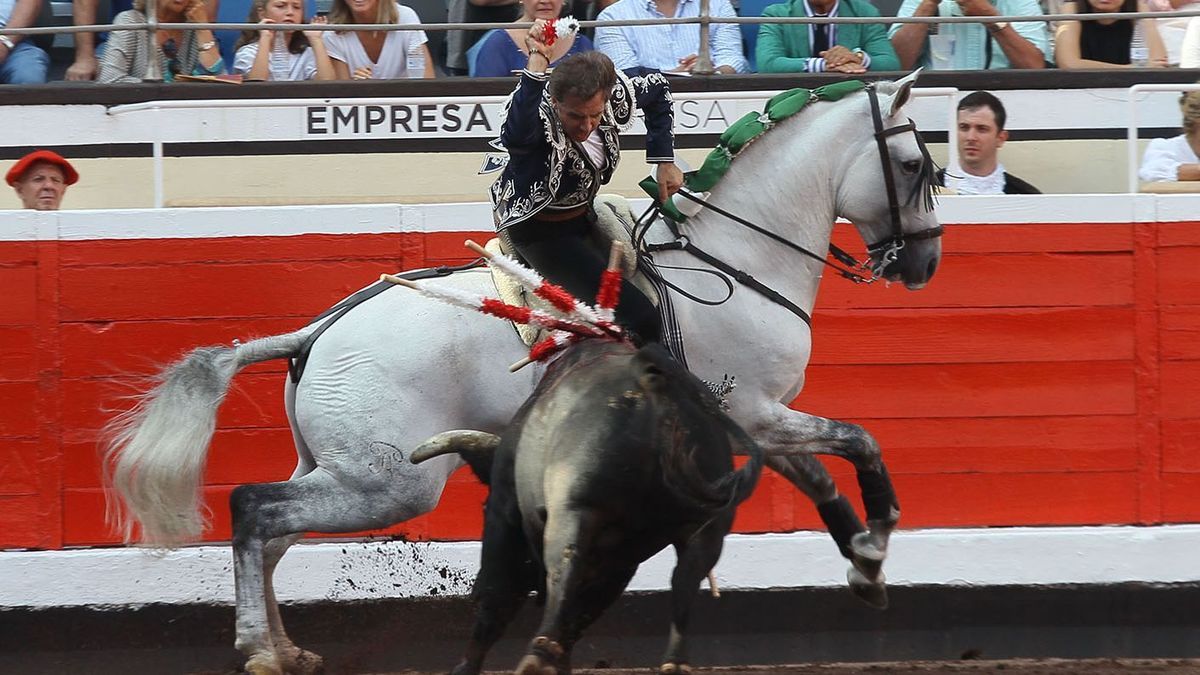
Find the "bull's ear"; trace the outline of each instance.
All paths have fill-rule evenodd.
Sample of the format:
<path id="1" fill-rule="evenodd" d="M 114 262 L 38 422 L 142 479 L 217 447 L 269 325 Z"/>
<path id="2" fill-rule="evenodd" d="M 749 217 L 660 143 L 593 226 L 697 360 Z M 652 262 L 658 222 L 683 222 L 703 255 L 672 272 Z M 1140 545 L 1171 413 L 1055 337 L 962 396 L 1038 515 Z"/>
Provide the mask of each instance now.
<path id="1" fill-rule="evenodd" d="M 659 368 L 652 364 L 647 364 L 639 378 L 639 384 L 644 389 L 652 391 L 659 391 L 665 386 L 666 378 L 666 374 Z"/>

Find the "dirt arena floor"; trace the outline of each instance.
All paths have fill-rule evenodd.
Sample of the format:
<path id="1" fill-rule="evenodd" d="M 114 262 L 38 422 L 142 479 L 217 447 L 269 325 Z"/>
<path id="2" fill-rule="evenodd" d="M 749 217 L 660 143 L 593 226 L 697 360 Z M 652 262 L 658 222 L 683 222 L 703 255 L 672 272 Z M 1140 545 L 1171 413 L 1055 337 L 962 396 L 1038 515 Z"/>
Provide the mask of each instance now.
<path id="1" fill-rule="evenodd" d="M 888 675 L 895 674 L 932 675 L 951 674 L 974 675 L 1009 674 L 1026 675 L 1123 675 L 1129 674 L 1200 675 L 1200 659 L 1011 659 L 1007 660 L 968 660 L 949 662 L 920 661 L 916 662 L 886 662 L 863 664 L 836 664 L 759 666 L 712 668 L 696 668 L 694 675 Z M 655 671 L 648 669 L 578 669 L 574 671 L 577 675 L 646 675 Z M 402 671 L 386 675 L 435 675 L 427 671 Z M 489 675 L 500 675 L 505 671 L 489 671 Z"/>

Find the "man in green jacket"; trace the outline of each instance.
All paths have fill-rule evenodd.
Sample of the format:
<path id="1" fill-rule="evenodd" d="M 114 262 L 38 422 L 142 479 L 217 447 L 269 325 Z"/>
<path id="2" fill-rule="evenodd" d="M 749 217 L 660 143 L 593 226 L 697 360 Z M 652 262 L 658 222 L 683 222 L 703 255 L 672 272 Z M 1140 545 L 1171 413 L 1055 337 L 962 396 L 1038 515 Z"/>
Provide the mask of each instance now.
<path id="1" fill-rule="evenodd" d="M 762 24 L 759 29 L 756 50 L 758 72 L 837 72 L 855 74 L 866 72 L 900 70 L 899 60 L 887 36 L 887 26 L 883 24 Z M 788 2 L 768 6 L 762 14 L 766 17 L 879 17 L 879 11 L 867 0 L 792 0 Z"/>

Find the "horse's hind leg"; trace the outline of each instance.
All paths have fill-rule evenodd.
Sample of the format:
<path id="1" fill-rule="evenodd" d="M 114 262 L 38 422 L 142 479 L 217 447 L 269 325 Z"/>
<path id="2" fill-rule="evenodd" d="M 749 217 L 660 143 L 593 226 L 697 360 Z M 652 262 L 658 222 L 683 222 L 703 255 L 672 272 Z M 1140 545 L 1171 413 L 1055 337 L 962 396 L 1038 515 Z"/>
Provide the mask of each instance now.
<path id="1" fill-rule="evenodd" d="M 386 526 L 415 514 L 421 505 L 409 505 L 413 513 L 399 513 L 395 496 L 384 487 L 374 490 L 364 485 L 346 485 L 329 472 L 319 469 L 301 477 L 283 482 L 241 486 L 232 491 L 231 502 L 234 524 L 233 536 L 237 610 L 237 648 L 247 656 L 246 672 L 275 675 L 290 667 L 314 665 L 303 653 L 290 652 L 285 644 L 281 653 L 273 638 L 273 633 L 283 634 L 277 611 L 272 609 L 274 594 L 268 590 L 268 560 L 270 572 L 294 536 L 308 531 L 349 532 Z M 288 663 L 289 655 L 300 661 Z M 279 629 L 273 630 L 273 621 Z"/>
<path id="2" fill-rule="evenodd" d="M 263 486 L 251 485 L 237 487 L 231 496 L 231 507 L 233 518 L 233 549 L 236 607 L 236 646 L 246 657 L 245 671 L 254 675 L 276 675 L 284 672 L 272 635 L 272 613 L 278 622 L 278 608 L 271 612 L 273 594 L 267 595 L 270 582 L 266 569 L 264 551 L 264 540 L 258 533 L 259 520 L 251 505 L 257 501 L 257 494 L 263 490 Z"/>
<path id="3" fill-rule="evenodd" d="M 302 534 L 295 534 L 272 539 L 264 546 L 264 592 L 271 639 L 277 656 L 284 671 L 288 673 L 306 674 L 322 672 L 324 659 L 315 653 L 297 647 L 286 634 L 275 595 L 273 577 L 276 566 L 288 549 L 301 538 Z"/>

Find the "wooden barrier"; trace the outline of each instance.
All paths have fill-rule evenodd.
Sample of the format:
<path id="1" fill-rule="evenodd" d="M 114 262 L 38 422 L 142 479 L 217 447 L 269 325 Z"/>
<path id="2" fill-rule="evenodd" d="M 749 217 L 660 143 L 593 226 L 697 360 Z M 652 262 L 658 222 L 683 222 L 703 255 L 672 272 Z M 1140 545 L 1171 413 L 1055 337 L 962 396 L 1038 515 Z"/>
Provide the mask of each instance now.
<path id="1" fill-rule="evenodd" d="M 805 390 L 793 405 L 815 413 L 862 423 L 878 437 L 896 482 L 906 527 L 1129 524 L 1179 523 L 1200 520 L 1200 401 L 1191 390 L 1200 377 L 1200 290 L 1194 270 L 1200 249 L 1200 197 L 1143 195 L 1040 198 L 956 198 L 944 200 L 945 256 L 932 285 L 916 294 L 895 286 L 856 287 L 831 277 L 824 283 L 814 317 L 814 353 Z M 445 216 L 382 224 L 349 207 L 332 207 L 320 217 L 335 221 L 360 217 L 361 231 L 336 234 L 300 223 L 289 236 L 209 236 L 163 211 L 24 216 L 0 244 L 0 535 L 0 548 L 56 548 L 117 543 L 105 525 L 96 432 L 158 368 L 193 347 L 291 330 L 385 271 L 467 260 L 463 239 L 485 235 Z M 222 409 L 206 476 L 206 492 L 215 527 L 206 540 L 229 539 L 227 495 L 238 483 L 286 479 L 295 462 L 282 405 L 283 360 L 243 370 Z M 458 473 L 434 512 L 386 531 L 413 539 L 464 540 L 480 536 L 483 490 L 467 472 Z M 738 515 L 737 532 L 780 532 L 820 527 L 811 504 L 782 479 L 765 473 L 759 490 Z M 255 232 L 264 219 L 289 220 L 276 209 L 226 209 L 210 216 L 192 211 L 186 218 L 219 220 L 222 233 Z M 855 494 L 853 475 L 840 462 L 829 462 L 842 489 Z M 850 227 L 840 227 L 834 240 L 852 251 L 863 247 Z M 143 237 L 148 222 L 161 227 L 166 238 Z"/>

